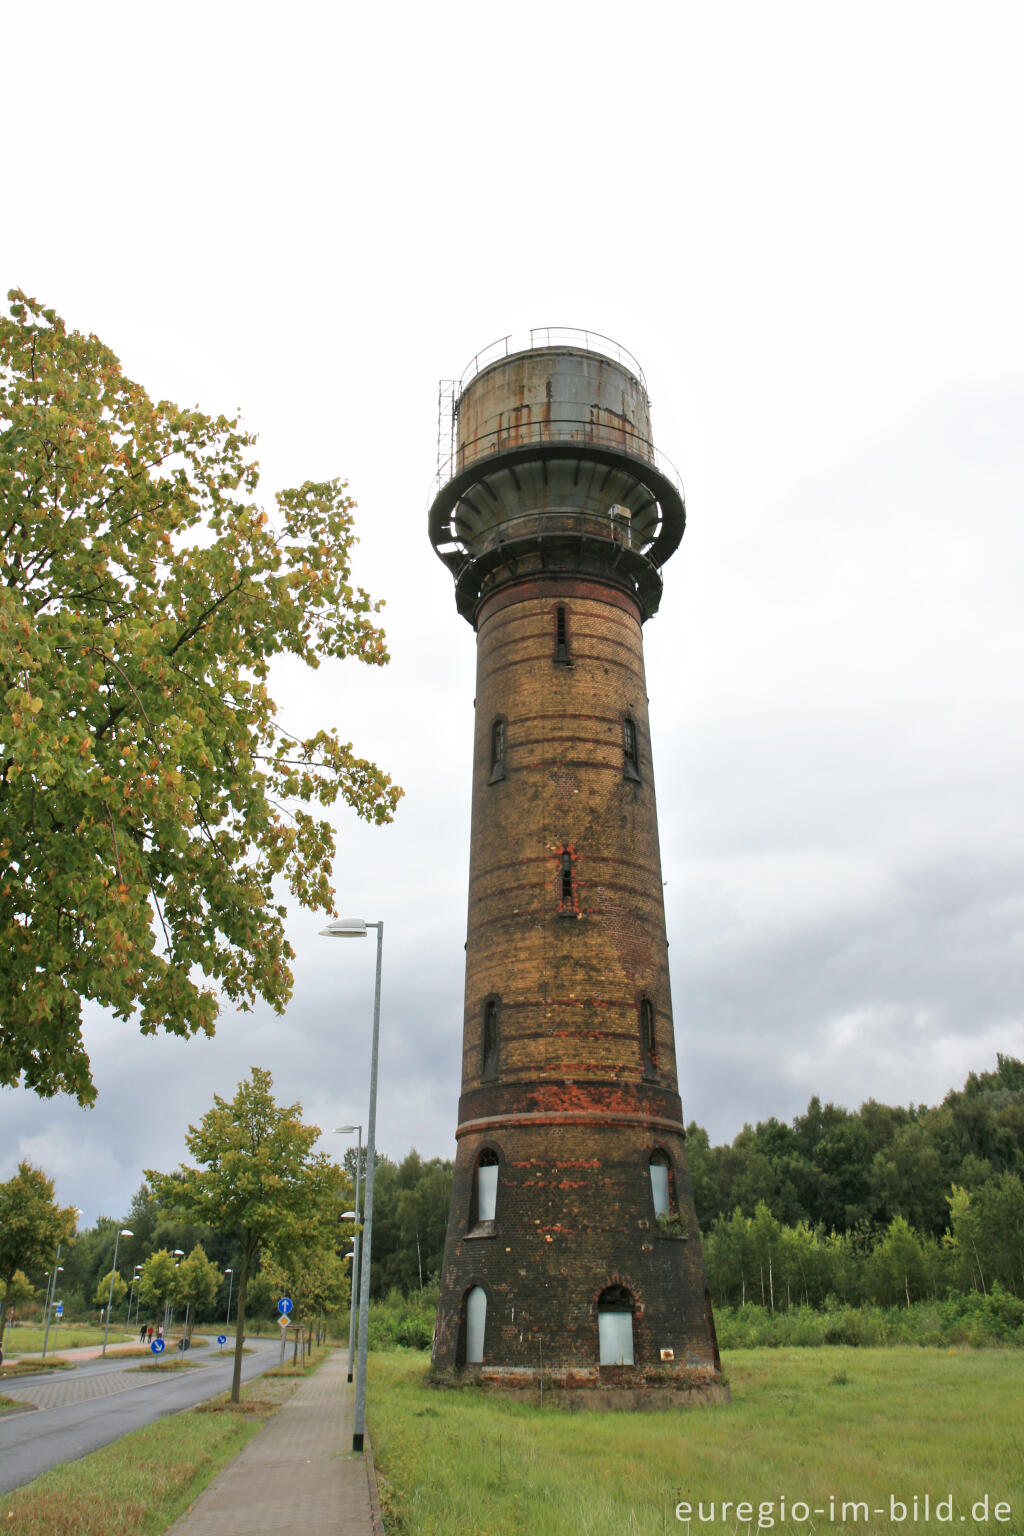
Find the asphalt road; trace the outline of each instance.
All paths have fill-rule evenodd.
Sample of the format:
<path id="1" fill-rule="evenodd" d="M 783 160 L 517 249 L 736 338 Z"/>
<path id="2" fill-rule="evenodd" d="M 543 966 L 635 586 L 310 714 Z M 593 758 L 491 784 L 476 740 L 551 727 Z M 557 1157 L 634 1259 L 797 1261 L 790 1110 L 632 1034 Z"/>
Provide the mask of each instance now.
<path id="1" fill-rule="evenodd" d="M 50 1378 L 15 1378 L 3 1384 L 6 1395 L 20 1398 L 31 1393 L 41 1399 L 73 1395 L 79 1400 L 38 1407 L 34 1411 L 0 1413 L 0 1492 L 25 1484 L 50 1468 L 83 1456 L 163 1416 L 191 1407 L 230 1388 L 232 1357 L 227 1348 L 221 1358 L 211 1344 L 208 1363 L 199 1368 L 170 1372 L 164 1377 L 111 1361 L 84 1364 Z M 242 1378 L 245 1382 L 278 1362 L 281 1353 L 278 1341 L 249 1339 L 246 1344 L 254 1352 L 243 1357 Z"/>

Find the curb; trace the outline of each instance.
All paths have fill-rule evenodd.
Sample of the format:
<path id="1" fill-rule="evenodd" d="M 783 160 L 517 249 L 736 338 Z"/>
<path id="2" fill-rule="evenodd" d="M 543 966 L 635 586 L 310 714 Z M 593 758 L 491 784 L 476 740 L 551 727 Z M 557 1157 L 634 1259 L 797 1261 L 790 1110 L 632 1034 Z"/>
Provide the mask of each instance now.
<path id="1" fill-rule="evenodd" d="M 382 1512 L 380 1504 L 375 1465 L 371 1443 L 367 1439 L 365 1443 L 365 1461 L 373 1530 L 373 1536 L 386 1536 Z"/>

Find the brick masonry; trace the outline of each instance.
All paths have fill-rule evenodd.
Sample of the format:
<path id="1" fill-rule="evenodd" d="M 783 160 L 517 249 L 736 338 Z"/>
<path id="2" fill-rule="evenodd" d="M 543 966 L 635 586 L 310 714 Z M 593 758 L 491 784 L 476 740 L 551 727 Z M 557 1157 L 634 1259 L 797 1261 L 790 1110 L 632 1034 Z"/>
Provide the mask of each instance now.
<path id="1" fill-rule="evenodd" d="M 463 1058 L 457 1156 L 434 1351 L 435 1372 L 473 1375 L 508 1388 L 531 1384 L 541 1372 L 559 1390 L 601 1386 L 614 1393 L 721 1397 L 721 1380 L 688 1173 L 677 1074 L 640 611 L 627 586 L 563 569 L 507 578 L 483 596 L 477 612 L 478 658 Z M 634 1366 L 599 1366 L 598 1299 L 608 1287 L 623 1287 L 633 1302 Z M 466 1366 L 465 1301 L 474 1285 L 488 1296 L 482 1360 Z M 671 1228 L 655 1220 L 650 1169 L 654 1153 L 669 1160 Z M 499 1164 L 494 1219 L 478 1220 L 477 1171 L 481 1153 Z"/>

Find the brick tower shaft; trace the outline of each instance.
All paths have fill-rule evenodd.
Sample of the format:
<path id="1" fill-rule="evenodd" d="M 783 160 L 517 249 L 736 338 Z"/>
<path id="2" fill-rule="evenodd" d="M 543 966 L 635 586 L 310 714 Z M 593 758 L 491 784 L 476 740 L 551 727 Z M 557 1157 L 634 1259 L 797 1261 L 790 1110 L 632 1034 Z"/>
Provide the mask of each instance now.
<path id="1" fill-rule="evenodd" d="M 435 545 L 455 573 L 458 607 L 476 626 L 478 654 L 462 1079 L 455 1173 L 434 1350 L 434 1366 L 513 1387 L 548 1375 L 558 1389 L 627 1389 L 650 1401 L 721 1395 L 720 1374 L 688 1174 L 678 1086 L 641 626 L 661 596 L 660 565 L 682 537 L 682 497 L 654 459 L 643 381 L 619 359 L 563 344 L 508 354 L 482 368 L 459 393 L 457 461 L 431 512 Z"/>

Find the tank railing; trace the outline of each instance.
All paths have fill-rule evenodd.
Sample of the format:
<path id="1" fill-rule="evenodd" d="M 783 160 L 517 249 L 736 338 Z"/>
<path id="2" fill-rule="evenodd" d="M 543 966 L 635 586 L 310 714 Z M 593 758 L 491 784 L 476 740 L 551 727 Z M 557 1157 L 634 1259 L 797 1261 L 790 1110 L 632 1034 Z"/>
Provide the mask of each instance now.
<path id="1" fill-rule="evenodd" d="M 640 364 L 630 352 L 612 339 L 600 333 L 574 327 L 539 327 L 519 337 L 510 334 L 497 339 L 473 357 L 464 370 L 459 381 L 460 394 L 470 380 L 491 363 L 517 352 L 562 345 L 573 347 L 607 357 L 625 367 L 636 376 L 646 392 L 646 381 Z"/>
<path id="2" fill-rule="evenodd" d="M 472 560 L 503 544 L 539 534 L 547 535 L 558 534 L 585 535 L 617 544 L 623 548 L 642 554 L 653 544 L 660 528 L 659 522 L 642 534 L 634 526 L 630 518 L 610 510 L 605 513 L 565 510 L 556 512 L 540 511 L 504 516 L 497 522 L 472 532 L 459 531 L 452 525 L 450 531 L 452 545 Z"/>
<path id="3" fill-rule="evenodd" d="M 621 449 L 653 465 L 677 490 L 681 498 L 685 499 L 681 478 L 674 464 L 651 441 L 621 424 L 584 419 L 561 418 L 554 420 L 531 420 L 497 428 L 458 445 L 454 453 L 438 465 L 433 490 L 435 497 L 454 475 L 471 465 L 485 462 L 489 456 L 504 449 L 548 442 L 591 444 Z"/>

